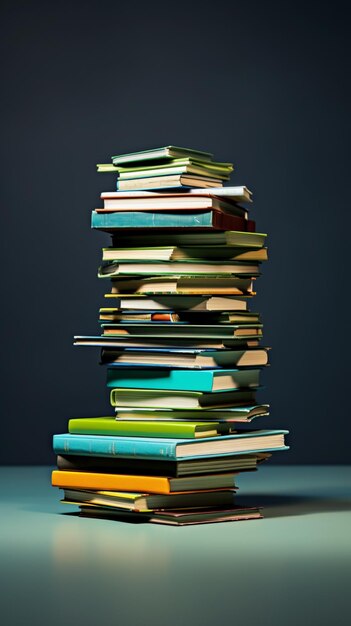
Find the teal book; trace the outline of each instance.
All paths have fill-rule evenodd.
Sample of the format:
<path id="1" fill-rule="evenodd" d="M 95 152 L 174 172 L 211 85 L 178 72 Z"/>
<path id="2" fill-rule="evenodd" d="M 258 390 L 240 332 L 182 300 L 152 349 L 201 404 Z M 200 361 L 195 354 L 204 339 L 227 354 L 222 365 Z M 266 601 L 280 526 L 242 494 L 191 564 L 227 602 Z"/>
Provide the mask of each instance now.
<path id="1" fill-rule="evenodd" d="M 273 451 L 289 449 L 285 444 L 284 437 L 288 430 L 254 430 L 226 436 L 203 438 L 197 440 L 142 437 L 101 436 L 95 435 L 61 434 L 53 436 L 53 448 L 55 453 L 61 455 L 76 455 L 118 458 L 169 460 L 200 458 Z"/>
<path id="2" fill-rule="evenodd" d="M 179 228 L 227 230 L 250 231 L 255 231 L 255 223 L 251 220 L 247 220 L 241 217 L 215 210 L 196 211 L 177 211 L 171 210 L 158 212 L 146 211 L 133 211 L 101 212 L 93 211 L 91 223 L 92 228 L 104 230 L 108 232 L 117 229 L 124 229 L 135 228 L 139 229 L 158 228 Z"/>
<path id="3" fill-rule="evenodd" d="M 179 369 L 165 369 L 125 368 L 121 369 L 112 367 L 107 369 L 107 385 L 109 388 L 154 389 L 178 391 L 179 390 L 186 391 L 209 392 L 224 391 L 242 388 L 257 388 L 259 384 L 260 369 L 248 369 L 244 370 L 234 369 L 225 369 L 221 370 L 213 369 L 192 371 Z"/>

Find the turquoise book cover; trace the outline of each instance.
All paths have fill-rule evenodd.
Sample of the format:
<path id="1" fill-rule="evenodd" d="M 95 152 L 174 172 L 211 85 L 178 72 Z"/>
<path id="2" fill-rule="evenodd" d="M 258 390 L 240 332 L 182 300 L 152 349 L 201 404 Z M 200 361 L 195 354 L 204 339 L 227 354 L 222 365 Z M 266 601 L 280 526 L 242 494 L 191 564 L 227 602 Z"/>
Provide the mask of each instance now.
<path id="1" fill-rule="evenodd" d="M 265 437 L 271 442 L 271 436 L 288 434 L 287 430 L 256 430 L 238 434 L 207 438 L 197 440 L 161 438 L 130 437 L 99 435 L 58 434 L 53 436 L 53 449 L 56 454 L 63 455 L 105 456 L 110 457 L 132 458 L 173 459 L 180 458 L 176 450 L 180 447 L 192 446 L 188 455 L 186 451 L 181 454 L 183 458 L 193 458 L 231 455 L 236 454 L 243 454 L 243 449 L 238 452 L 231 450 L 222 452 L 221 448 L 226 448 L 226 442 L 246 438 L 259 437 L 261 445 L 250 448 L 250 443 L 248 443 L 244 453 L 254 453 L 275 450 L 284 450 L 289 448 L 283 443 L 277 447 L 270 445 L 265 446 Z M 205 453 L 207 443 L 210 443 L 210 452 Z M 198 453 L 193 454 L 197 447 Z"/>
<path id="2" fill-rule="evenodd" d="M 260 369 L 248 369 L 198 370 L 164 369 L 152 370 L 145 368 L 120 368 L 109 367 L 107 370 L 107 387 L 112 388 L 122 387 L 120 388 L 160 389 L 164 390 L 210 392 L 218 390 L 229 390 L 238 388 L 257 387 L 259 384 L 259 377 Z"/>

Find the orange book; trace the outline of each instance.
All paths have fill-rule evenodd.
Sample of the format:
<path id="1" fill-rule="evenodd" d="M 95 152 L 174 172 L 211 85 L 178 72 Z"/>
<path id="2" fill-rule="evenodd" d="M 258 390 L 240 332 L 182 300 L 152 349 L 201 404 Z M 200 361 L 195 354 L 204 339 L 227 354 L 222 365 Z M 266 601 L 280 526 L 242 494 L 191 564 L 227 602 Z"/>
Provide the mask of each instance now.
<path id="1" fill-rule="evenodd" d="M 206 491 L 222 489 L 235 489 L 235 474 L 231 473 L 194 476 L 178 478 L 151 476 L 125 475 L 117 474 L 74 471 L 54 470 L 52 473 L 52 485 L 65 489 L 82 489 L 109 491 L 121 491 L 147 493 L 164 494 L 187 492 L 192 491 Z"/>

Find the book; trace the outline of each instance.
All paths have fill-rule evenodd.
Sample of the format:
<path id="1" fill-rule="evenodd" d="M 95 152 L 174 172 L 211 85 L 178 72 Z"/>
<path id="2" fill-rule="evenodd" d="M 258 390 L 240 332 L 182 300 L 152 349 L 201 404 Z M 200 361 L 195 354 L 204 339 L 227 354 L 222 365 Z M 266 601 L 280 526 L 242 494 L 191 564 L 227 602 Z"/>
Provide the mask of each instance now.
<path id="1" fill-rule="evenodd" d="M 164 324 L 155 322 L 152 324 L 115 323 L 101 322 L 103 334 L 111 336 L 115 335 L 124 337 L 127 335 L 142 338 L 148 337 L 173 338 L 221 338 L 219 339 L 232 338 L 242 339 L 249 338 L 261 338 L 262 334 L 262 324 L 186 324 L 180 323 Z"/>
<path id="2" fill-rule="evenodd" d="M 222 261 L 207 263 L 199 261 L 183 263 L 179 261 L 165 262 L 160 263 L 154 262 L 125 262 L 107 262 L 98 268 L 98 278 L 112 278 L 116 276 L 138 276 L 143 275 L 150 276 L 179 275 L 189 275 L 194 276 L 198 275 L 233 276 L 260 276 L 259 267 L 258 263 L 239 262 L 223 263 Z"/>
<path id="3" fill-rule="evenodd" d="M 90 456 L 65 454 L 57 456 L 57 466 L 60 470 L 97 472 L 136 475 L 145 475 L 174 477 L 191 476 L 214 473 L 224 473 L 229 472 L 233 473 L 256 470 L 257 465 L 267 460 L 272 455 L 269 453 L 254 453 L 256 454 L 215 457 L 188 460 L 184 459 L 176 460 L 167 460 L 163 458 L 158 460 L 148 459 Z"/>
<path id="4" fill-rule="evenodd" d="M 160 192 L 139 190 L 135 191 L 112 191 L 102 192 L 100 197 L 104 202 L 108 200 L 108 206 L 112 207 L 116 201 L 128 199 L 135 200 L 148 200 L 161 204 L 165 201 L 172 198 L 177 202 L 191 203 L 192 196 L 196 198 L 195 202 L 202 197 L 209 198 L 213 197 L 220 198 L 224 198 L 233 202 L 240 203 L 252 203 L 252 192 L 245 186 L 223 186 L 216 188 L 195 188 L 181 189 L 174 192 L 166 190 Z"/>
<path id="5" fill-rule="evenodd" d="M 203 210 L 194 212 L 190 211 L 178 211 L 169 209 L 169 211 L 149 212 L 151 211 L 137 211 L 111 212 L 107 213 L 92 211 L 91 227 L 97 229 L 112 233 L 116 230 L 123 229 L 134 229 L 138 230 L 149 229 L 189 229 L 199 230 L 203 229 L 207 230 L 212 229 L 225 231 L 229 230 L 248 231 L 255 231 L 255 223 L 251 220 L 247 220 L 232 214 L 228 214 L 214 209 Z"/>
<path id="6" fill-rule="evenodd" d="M 52 473 L 52 485 L 66 489 L 115 491 L 120 492 L 139 492 L 142 494 L 171 494 L 177 492 L 209 491 L 215 489 L 221 489 L 231 490 L 235 489 L 235 473 L 212 474 L 175 478 L 164 476 L 132 475 L 112 473 L 112 474 L 99 472 L 71 471 L 54 470 Z M 98 494 L 90 493 L 93 498 L 98 496 Z M 175 503 L 170 506 L 178 506 Z"/>
<path id="7" fill-rule="evenodd" d="M 289 432 L 285 430 L 257 430 L 213 438 L 208 438 L 191 441 L 185 439 L 137 438 L 89 435 L 68 434 L 58 434 L 53 436 L 53 445 L 55 454 L 70 454 L 133 458 L 175 459 L 182 458 L 194 458 L 232 454 L 245 454 L 259 452 L 269 452 L 273 450 L 284 450 L 288 449 L 284 442 L 284 435 Z"/>
<path id="8" fill-rule="evenodd" d="M 214 178 L 221 180 L 229 180 L 230 174 L 233 168 L 232 164 L 213 162 L 208 162 L 190 159 L 176 159 L 169 163 L 160 165 L 147 165 L 145 164 L 140 167 L 126 167 L 118 166 L 118 170 L 119 180 L 129 180 L 141 178 L 170 176 L 186 174 Z"/>
<path id="9" fill-rule="evenodd" d="M 148 511 L 156 509 L 168 509 L 208 507 L 209 508 L 219 506 L 231 506 L 234 502 L 234 490 L 203 491 L 184 493 L 157 493 L 153 494 L 143 493 L 106 490 L 99 490 L 91 492 L 80 489 L 66 488 L 64 501 L 72 503 L 83 503 L 97 505 L 101 505 L 118 509 L 127 509 L 137 511 Z M 78 475 L 82 473 L 67 472 L 63 472 L 66 476 L 66 481 L 74 483 L 73 479 L 69 480 L 69 475 L 74 474 Z M 59 480 L 53 477 L 53 486 L 64 488 L 64 485 L 58 484 Z M 96 476 L 102 478 L 104 474 L 97 474 Z M 83 482 L 82 479 L 78 482 Z M 62 472 L 55 472 L 59 474 Z"/>
<path id="10" fill-rule="evenodd" d="M 191 409 L 201 410 L 203 408 L 216 408 L 255 404 L 255 392 L 256 388 L 246 389 L 239 388 L 228 391 L 206 392 L 178 390 L 148 389 L 132 388 L 112 388 L 110 395 L 110 402 L 112 406 L 121 407 L 146 408 Z"/>
<path id="11" fill-rule="evenodd" d="M 194 202 L 186 206 L 186 203 L 160 203 L 156 206 L 152 203 L 144 203 L 133 201 L 133 203 L 123 202 L 124 206 L 120 205 L 115 208 L 95 207 L 95 213 L 108 214 L 118 212 L 128 212 L 137 211 L 157 213 L 163 212 L 167 213 L 175 209 L 179 213 L 185 212 L 194 214 L 206 210 L 212 210 L 221 211 L 226 214 L 234 215 L 246 220 L 249 215 L 247 210 L 235 203 L 226 202 L 221 200 L 212 198 L 206 201 L 202 200 L 197 203 L 197 206 Z"/>
<path id="12" fill-rule="evenodd" d="M 213 178 L 193 174 L 179 173 L 179 174 L 156 176 L 152 176 L 141 178 L 122 180 L 117 179 L 117 189 L 122 191 L 135 190 L 157 189 L 185 187 L 218 187 L 223 183 L 219 177 Z"/>
<path id="13" fill-rule="evenodd" d="M 267 252 L 267 248 L 249 248 L 230 246 L 198 246 L 190 248 L 179 248 L 175 246 L 171 247 L 129 248 L 103 248 L 102 253 L 102 257 L 103 261 L 110 261 L 125 262 L 140 261 L 141 257 L 144 261 L 156 262 L 175 261 L 184 261 L 191 262 L 207 260 L 220 261 L 254 261 L 259 262 L 266 261 L 268 257 Z"/>
<path id="14" fill-rule="evenodd" d="M 265 245 L 267 235 L 263 233 L 258 233 L 254 231 L 254 222 L 249 220 L 249 229 L 246 231 L 219 231 L 215 230 L 208 232 L 199 232 L 194 229 L 189 232 L 172 230 L 160 233 L 157 231 L 140 233 L 134 229 L 131 233 L 124 233 L 122 238 L 119 233 L 112 233 L 112 247 L 123 248 L 165 246 L 191 247 L 200 246 L 230 246 L 258 248 Z"/>
<path id="15" fill-rule="evenodd" d="M 118 165 L 139 163 L 145 161 L 159 161 L 166 162 L 171 159 L 192 157 L 207 161 L 212 161 L 213 155 L 208 152 L 185 148 L 170 145 L 163 147 L 157 148 L 113 156 L 111 158 L 113 164 Z"/>
<path id="16" fill-rule="evenodd" d="M 174 420 L 178 421 L 185 420 L 194 421 L 199 412 L 198 409 L 189 409 L 183 410 L 176 407 L 172 409 L 166 408 L 152 409 L 144 407 L 123 407 L 119 406 L 115 408 L 117 420 L 136 420 L 140 421 L 145 420 L 163 420 L 161 421 Z M 269 404 L 260 404 L 258 405 L 249 405 L 220 408 L 215 408 L 208 410 L 201 409 L 201 422 L 208 420 L 211 421 L 232 423 L 234 428 L 236 423 L 249 423 L 257 417 L 269 416 Z"/>
<path id="17" fill-rule="evenodd" d="M 112 299 L 115 307 L 121 310 L 143 310 L 176 311 L 180 310 L 195 311 L 247 311 L 248 306 L 247 301 L 247 296 L 231 297 L 233 296 L 201 296 L 189 294 L 173 294 L 169 296 L 162 294 L 157 294 L 151 298 L 144 294 L 129 294 L 123 296 L 109 293 L 105 294 L 105 298 Z"/>
<path id="18" fill-rule="evenodd" d="M 260 317 L 258 313 L 247 311 L 209 312 L 211 311 L 162 311 L 156 310 L 152 311 L 120 309 L 112 307 L 101 307 L 99 310 L 99 321 L 122 322 L 145 323 L 145 321 L 152 322 L 196 324 L 260 324 Z"/>
<path id="19" fill-rule="evenodd" d="M 176 274 L 161 277 L 155 276 L 127 277 L 113 278 L 111 286 L 111 293 L 124 295 L 131 294 L 148 294 L 171 295 L 175 294 L 184 295 L 254 295 L 252 277 L 239 277 L 233 276 L 227 277 L 207 276 L 177 275 Z"/>
<path id="20" fill-rule="evenodd" d="M 178 526 L 194 525 L 211 523 L 228 522 L 258 519 L 262 518 L 259 508 L 244 508 L 236 506 L 230 508 L 181 510 L 173 511 L 158 511 L 151 514 L 141 513 L 117 512 L 117 509 L 99 506 L 83 506 L 80 507 L 80 513 L 82 517 L 90 517 L 106 519 L 113 519 L 117 521 L 129 521 L 142 523 L 146 522 L 160 524 Z"/>
<path id="21" fill-rule="evenodd" d="M 261 367 L 267 365 L 268 361 L 268 348 L 252 348 L 240 350 L 195 350 L 183 351 L 175 349 L 153 350 L 144 350 L 136 348 L 126 348 L 122 350 L 103 349 L 101 353 L 101 363 L 116 366 L 149 366 L 180 368 L 218 368 L 234 366 L 237 367 Z"/>
<path id="22" fill-rule="evenodd" d="M 140 368 L 115 368 L 107 367 L 107 387 L 112 388 L 120 387 L 125 389 L 130 388 L 162 390 L 209 392 L 225 391 L 241 388 L 257 388 L 259 384 L 260 369 L 242 369 L 202 370 L 160 369 Z"/>
<path id="23" fill-rule="evenodd" d="M 217 162 L 191 157 L 184 157 L 171 159 L 162 163 L 148 162 L 120 165 L 116 165 L 112 163 L 97 164 L 97 172 L 115 172 L 121 177 L 153 176 L 170 175 L 180 172 L 205 176 L 211 176 L 228 179 L 233 169 L 233 165 L 230 163 Z"/>
<path id="24" fill-rule="evenodd" d="M 139 437 L 168 437 L 187 438 L 192 439 L 202 437 L 219 435 L 221 432 L 228 433 L 228 428 L 224 429 L 219 422 L 185 422 L 153 420 L 151 413 L 148 421 L 142 421 L 118 420 L 114 417 L 106 417 L 74 418 L 69 420 L 68 425 L 69 433 L 100 435 L 113 435 L 117 436 L 121 435 L 130 437 L 134 436 Z"/>
<path id="25" fill-rule="evenodd" d="M 177 348 L 212 349 L 221 350 L 240 347 L 254 347 L 258 346 L 258 338 L 252 338 L 244 340 L 242 337 L 236 338 L 188 338 L 184 337 L 164 338 L 160 336 L 152 337 L 136 337 L 125 335 L 102 335 L 100 336 L 74 336 L 74 346 L 108 347 L 125 349 L 124 348 L 132 347 L 145 349 L 150 348 L 158 348 L 162 349 Z"/>
<path id="26" fill-rule="evenodd" d="M 190 156 L 185 157 L 179 157 L 163 163 L 140 163 L 120 165 L 118 167 L 120 175 L 124 174 L 144 172 L 143 171 L 154 173 L 151 175 L 160 175 L 175 168 L 188 167 L 190 172 L 192 168 L 199 167 L 211 171 L 215 174 L 217 172 L 222 173 L 228 176 L 233 170 L 233 164 L 228 162 L 220 162 L 206 159 L 204 160 L 198 157 Z"/>

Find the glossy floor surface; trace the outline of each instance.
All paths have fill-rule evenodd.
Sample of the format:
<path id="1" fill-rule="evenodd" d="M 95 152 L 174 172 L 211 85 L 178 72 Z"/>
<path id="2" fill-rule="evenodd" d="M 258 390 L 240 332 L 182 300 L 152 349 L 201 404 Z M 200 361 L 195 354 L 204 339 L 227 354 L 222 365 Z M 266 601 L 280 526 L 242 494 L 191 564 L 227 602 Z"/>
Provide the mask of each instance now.
<path id="1" fill-rule="evenodd" d="M 59 490 L 50 487 L 50 469 L 42 467 L 0 468 L 0 567 L 1 623 L 5 626 L 28 624 L 104 626 L 108 624 L 164 626 L 274 625 L 349 625 L 351 605 L 351 467 L 291 467 L 267 466 L 254 473 L 241 474 L 238 480 L 242 503 L 263 505 L 266 519 L 251 521 L 176 528 L 172 527 L 80 518 L 72 512 L 76 509 L 59 503 Z"/>

